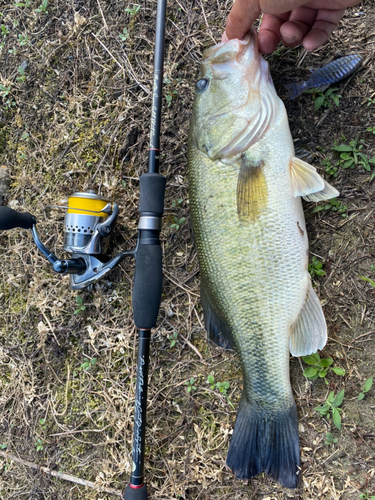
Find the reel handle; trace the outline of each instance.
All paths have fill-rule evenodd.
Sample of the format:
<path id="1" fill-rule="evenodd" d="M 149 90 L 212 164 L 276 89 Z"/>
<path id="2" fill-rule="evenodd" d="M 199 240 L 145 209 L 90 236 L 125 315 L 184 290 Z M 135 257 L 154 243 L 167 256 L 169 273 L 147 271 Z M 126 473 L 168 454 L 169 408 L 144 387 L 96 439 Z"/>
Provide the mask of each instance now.
<path id="1" fill-rule="evenodd" d="M 0 230 L 7 230 L 15 228 L 32 229 L 33 225 L 37 222 L 34 216 L 27 212 L 21 213 L 14 210 L 8 207 L 4 206 L 0 206 Z"/>

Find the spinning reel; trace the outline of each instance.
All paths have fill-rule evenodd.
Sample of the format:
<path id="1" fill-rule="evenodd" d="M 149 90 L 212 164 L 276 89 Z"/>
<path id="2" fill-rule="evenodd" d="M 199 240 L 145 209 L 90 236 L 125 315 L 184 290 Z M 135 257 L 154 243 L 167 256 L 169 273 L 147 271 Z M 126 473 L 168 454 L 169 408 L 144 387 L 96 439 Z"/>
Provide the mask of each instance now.
<path id="1" fill-rule="evenodd" d="M 9 229 L 19 227 L 31 230 L 33 239 L 37 247 L 52 265 L 52 269 L 57 273 L 70 275 L 71 288 L 77 290 L 88 287 L 104 277 L 108 273 L 127 256 L 135 256 L 136 250 L 123 252 L 111 259 L 106 258 L 106 253 L 108 249 L 109 237 L 115 224 L 119 211 L 117 203 L 112 204 L 92 191 L 82 193 L 75 193 L 69 197 L 67 208 L 59 206 L 53 208 L 62 208 L 66 209 L 64 225 L 64 243 L 63 250 L 71 254 L 71 259 L 59 260 L 41 241 L 36 228 L 37 221 L 34 216 L 29 213 L 19 213 L 7 207 L 0 207 L 0 230 Z"/>

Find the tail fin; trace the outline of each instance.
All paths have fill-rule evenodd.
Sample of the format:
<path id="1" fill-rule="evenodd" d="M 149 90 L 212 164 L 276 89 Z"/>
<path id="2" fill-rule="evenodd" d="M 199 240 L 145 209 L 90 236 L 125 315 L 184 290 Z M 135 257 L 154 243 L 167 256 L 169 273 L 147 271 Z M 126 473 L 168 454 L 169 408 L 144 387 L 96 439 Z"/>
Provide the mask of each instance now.
<path id="1" fill-rule="evenodd" d="M 288 96 L 289 100 L 295 99 L 296 98 L 301 95 L 304 91 L 308 89 L 308 87 L 307 82 L 303 81 L 297 81 L 299 82 L 294 82 L 286 84 L 284 86 L 288 91 Z"/>
<path id="2" fill-rule="evenodd" d="M 232 470 L 238 479 L 249 479 L 264 471 L 283 486 L 290 488 L 297 488 L 299 481 L 299 472 L 300 456 L 297 413 L 295 404 L 284 412 L 270 414 L 262 413 L 250 405 L 244 396 L 242 396 L 236 421 L 227 457 L 227 464 Z"/>

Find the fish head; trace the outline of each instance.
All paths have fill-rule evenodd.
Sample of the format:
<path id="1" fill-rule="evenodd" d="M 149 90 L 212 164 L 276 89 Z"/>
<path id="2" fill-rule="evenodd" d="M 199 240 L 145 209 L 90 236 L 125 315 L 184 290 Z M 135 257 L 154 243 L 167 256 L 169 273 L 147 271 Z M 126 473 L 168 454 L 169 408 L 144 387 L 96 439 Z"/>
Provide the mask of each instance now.
<path id="1" fill-rule="evenodd" d="M 191 139 L 196 147 L 213 160 L 230 158 L 238 155 L 247 150 L 251 144 L 259 140 L 270 118 L 264 113 L 264 84 L 274 90 L 267 63 L 263 59 L 258 52 L 257 34 L 253 30 L 244 40 L 234 39 L 215 45 L 204 52 L 199 77 L 196 86 L 195 99 L 193 109 Z"/>

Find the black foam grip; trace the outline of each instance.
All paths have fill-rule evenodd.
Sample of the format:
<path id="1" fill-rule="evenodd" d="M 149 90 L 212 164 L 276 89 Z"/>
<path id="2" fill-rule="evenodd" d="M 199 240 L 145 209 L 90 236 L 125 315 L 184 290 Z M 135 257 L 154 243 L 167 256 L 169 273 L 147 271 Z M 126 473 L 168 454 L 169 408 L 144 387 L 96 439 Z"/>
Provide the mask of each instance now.
<path id="1" fill-rule="evenodd" d="M 154 327 L 156 323 L 160 306 L 162 285 L 162 253 L 160 245 L 143 245 L 141 244 L 137 250 L 133 290 L 133 307 L 134 323 L 138 329 L 150 329 Z"/>
<path id="2" fill-rule="evenodd" d="M 19 227 L 19 228 L 30 229 L 32 228 L 33 224 L 36 224 L 36 220 L 34 216 L 29 213 L 20 213 L 8 207 L 4 206 L 0 206 L 0 230 L 7 230 Z"/>
<path id="3" fill-rule="evenodd" d="M 140 488 L 131 488 L 129 484 L 126 488 L 125 493 L 123 500 L 146 500 L 148 499 L 147 488 L 145 484 Z"/>
<path id="4" fill-rule="evenodd" d="M 151 212 L 162 215 L 164 211 L 164 198 L 166 179 L 161 174 L 155 173 L 145 173 L 140 178 L 140 197 L 139 212 Z"/>

